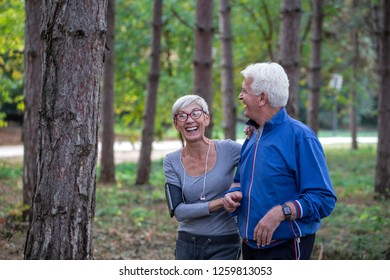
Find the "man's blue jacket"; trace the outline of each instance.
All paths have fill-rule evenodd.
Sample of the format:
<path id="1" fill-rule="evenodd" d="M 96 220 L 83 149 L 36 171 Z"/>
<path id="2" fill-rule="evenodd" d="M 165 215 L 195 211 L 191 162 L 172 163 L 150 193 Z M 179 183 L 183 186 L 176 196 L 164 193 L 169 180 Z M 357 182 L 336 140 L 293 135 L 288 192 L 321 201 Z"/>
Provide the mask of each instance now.
<path id="1" fill-rule="evenodd" d="M 292 221 L 283 221 L 275 231 L 271 243 L 268 247 L 273 246 L 287 240 L 313 234 L 317 232 L 321 224 L 321 219 L 331 214 L 335 206 L 336 200 L 336 195 L 332 185 L 323 149 L 315 133 L 307 126 L 289 116 L 283 107 L 270 121 L 265 123 L 262 130 L 256 131 L 244 143 L 241 150 L 241 156 L 233 182 L 239 183 L 243 197 L 236 212 L 239 230 L 243 239 L 249 246 L 257 248 L 256 243 L 253 239 L 254 227 L 272 207 L 291 201 L 297 210 L 297 218 Z"/>

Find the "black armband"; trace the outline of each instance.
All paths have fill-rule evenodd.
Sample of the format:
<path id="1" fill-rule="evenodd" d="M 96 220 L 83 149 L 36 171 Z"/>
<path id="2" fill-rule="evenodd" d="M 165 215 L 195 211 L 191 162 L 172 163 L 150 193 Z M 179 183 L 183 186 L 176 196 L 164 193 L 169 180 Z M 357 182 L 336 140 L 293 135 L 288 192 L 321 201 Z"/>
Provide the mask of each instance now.
<path id="1" fill-rule="evenodd" d="M 167 202 L 169 213 L 172 218 L 174 215 L 175 208 L 181 203 L 183 202 L 182 189 L 179 187 L 175 185 L 168 183 L 166 183 L 165 186 L 165 194 Z"/>

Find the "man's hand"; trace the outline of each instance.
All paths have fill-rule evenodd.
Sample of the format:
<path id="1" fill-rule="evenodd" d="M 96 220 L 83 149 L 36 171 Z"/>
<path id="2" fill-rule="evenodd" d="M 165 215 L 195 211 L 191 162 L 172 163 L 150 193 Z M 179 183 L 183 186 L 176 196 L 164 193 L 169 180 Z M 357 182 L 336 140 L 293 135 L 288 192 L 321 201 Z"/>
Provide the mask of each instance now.
<path id="1" fill-rule="evenodd" d="M 265 246 L 270 244 L 273 234 L 276 229 L 284 219 L 284 217 L 281 206 L 280 205 L 272 208 L 268 212 L 263 218 L 259 221 L 254 230 L 254 240 L 257 241 L 257 246 Z"/>
<path id="2" fill-rule="evenodd" d="M 224 196 L 223 201 L 223 205 L 226 211 L 229 212 L 234 212 L 240 205 L 239 201 L 240 202 L 242 198 L 242 193 L 239 191 L 233 191 L 235 192 L 228 193 Z"/>

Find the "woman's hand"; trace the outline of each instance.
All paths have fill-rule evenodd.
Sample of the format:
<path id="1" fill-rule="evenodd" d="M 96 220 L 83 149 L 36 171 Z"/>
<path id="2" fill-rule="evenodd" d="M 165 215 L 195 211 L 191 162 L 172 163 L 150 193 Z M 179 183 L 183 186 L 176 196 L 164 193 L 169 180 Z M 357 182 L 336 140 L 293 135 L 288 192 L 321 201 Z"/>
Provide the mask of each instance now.
<path id="1" fill-rule="evenodd" d="M 246 125 L 244 128 L 244 132 L 246 136 L 246 137 L 248 140 L 256 129 L 254 126 L 250 125 Z"/>

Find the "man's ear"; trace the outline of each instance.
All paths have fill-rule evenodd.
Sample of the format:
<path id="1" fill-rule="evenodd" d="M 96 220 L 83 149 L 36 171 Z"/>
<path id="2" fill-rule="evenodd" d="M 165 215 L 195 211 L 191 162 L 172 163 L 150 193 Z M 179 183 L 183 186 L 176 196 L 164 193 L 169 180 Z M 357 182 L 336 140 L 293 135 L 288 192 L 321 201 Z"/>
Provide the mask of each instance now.
<path id="1" fill-rule="evenodd" d="M 263 93 L 260 93 L 259 97 L 258 101 L 259 99 L 259 103 L 258 103 L 260 107 L 265 105 L 267 103 L 268 99 L 268 95 L 266 93 L 262 92 Z"/>

